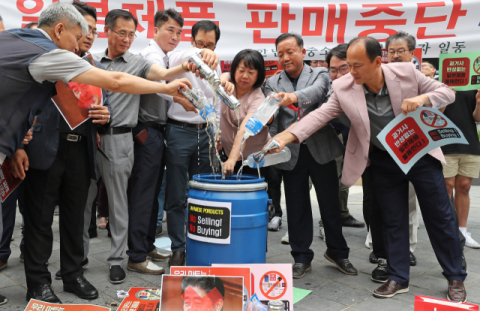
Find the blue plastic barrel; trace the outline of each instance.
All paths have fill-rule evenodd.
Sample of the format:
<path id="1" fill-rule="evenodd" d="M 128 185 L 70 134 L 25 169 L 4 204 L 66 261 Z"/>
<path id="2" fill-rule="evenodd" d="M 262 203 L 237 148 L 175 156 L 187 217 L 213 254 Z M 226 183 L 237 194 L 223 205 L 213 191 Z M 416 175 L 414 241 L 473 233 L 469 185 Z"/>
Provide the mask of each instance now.
<path id="1" fill-rule="evenodd" d="M 248 175 L 242 175 L 241 179 L 237 180 L 236 176 L 230 176 L 223 180 L 220 175 L 203 174 L 194 176 L 190 182 L 189 199 L 199 200 L 207 202 L 231 202 L 230 244 L 218 244 L 214 241 L 210 242 L 199 241 L 193 236 L 188 234 L 188 221 L 187 225 L 186 254 L 186 266 L 210 266 L 214 263 L 266 263 L 266 251 L 268 216 L 268 196 L 266 191 L 267 185 L 262 177 Z M 187 212 L 187 220 L 194 212 L 190 216 L 190 203 Z"/>

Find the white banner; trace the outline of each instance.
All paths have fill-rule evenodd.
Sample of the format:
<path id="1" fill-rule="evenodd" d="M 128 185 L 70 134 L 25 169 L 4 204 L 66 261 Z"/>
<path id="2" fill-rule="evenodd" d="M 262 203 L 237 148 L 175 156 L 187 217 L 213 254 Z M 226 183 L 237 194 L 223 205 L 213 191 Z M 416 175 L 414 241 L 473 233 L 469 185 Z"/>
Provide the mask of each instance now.
<path id="1" fill-rule="evenodd" d="M 307 53 L 306 59 L 322 59 L 329 50 L 338 44 L 346 42 L 357 36 L 371 35 L 383 42 L 390 35 L 402 30 L 416 36 L 418 47 L 423 48 L 423 56 L 427 58 L 438 58 L 440 53 L 450 53 L 471 52 L 480 50 L 479 21 L 480 0 L 422 0 L 420 4 L 413 0 L 395 1 L 386 4 L 384 0 L 367 0 L 321 1 L 305 0 L 287 1 L 265 0 L 203 0 L 185 1 L 163 0 L 89 0 L 85 2 L 97 8 L 99 32 L 103 31 L 105 17 L 108 11 L 114 9 L 127 9 L 138 18 L 137 38 L 130 49 L 134 53 L 138 53 L 145 47 L 153 36 L 153 16 L 158 9 L 175 8 L 186 19 L 179 50 L 190 47 L 191 26 L 199 20 L 206 19 L 214 21 L 220 26 L 221 34 L 216 51 L 222 60 L 231 60 L 238 51 L 247 48 L 258 49 L 267 60 L 276 60 L 275 39 L 280 33 L 295 32 L 303 36 Z M 38 20 L 41 10 L 56 0 L 1 0 L 0 5 L 0 13 L 3 17 L 6 29 L 20 27 L 29 22 Z M 108 42 L 102 32 L 92 48 L 92 52 L 99 52 L 106 48 Z"/>

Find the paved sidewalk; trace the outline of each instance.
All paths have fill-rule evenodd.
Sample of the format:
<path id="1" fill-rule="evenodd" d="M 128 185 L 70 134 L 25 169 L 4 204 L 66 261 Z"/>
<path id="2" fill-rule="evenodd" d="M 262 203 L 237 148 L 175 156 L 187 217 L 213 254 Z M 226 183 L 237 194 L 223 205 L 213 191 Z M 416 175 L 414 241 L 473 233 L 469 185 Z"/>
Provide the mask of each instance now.
<path id="1" fill-rule="evenodd" d="M 418 235 L 418 245 L 415 253 L 418 262 L 417 266 L 411 268 L 410 292 L 390 299 L 375 299 L 371 293 L 381 284 L 370 281 L 370 273 L 376 267 L 368 262 L 369 249 L 365 248 L 366 229 L 344 228 L 343 232 L 351 251 L 350 260 L 359 271 L 359 276 L 348 276 L 339 272 L 333 265 L 324 259 L 323 254 L 326 249 L 325 243 L 318 237 L 318 228 L 319 212 L 314 190 L 312 191 L 315 230 L 312 248 L 315 253 L 312 269 L 304 278 L 294 281 L 295 287 L 313 290 L 311 294 L 294 306 L 295 311 L 320 310 L 413 310 L 414 295 L 424 295 L 446 299 L 447 282 L 435 257 L 422 220 Z M 116 290 L 127 290 L 131 287 L 161 286 L 161 277 L 144 275 L 127 271 L 127 279 L 123 284 L 113 285 L 108 280 L 108 266 L 106 262 L 110 248 L 110 241 L 105 230 L 98 230 L 99 237 L 91 240 L 89 264 L 85 271 L 85 276 L 100 292 L 100 298 L 89 302 L 83 301 L 72 294 L 63 292 L 62 281 L 53 280 L 54 289 L 63 303 L 89 303 L 104 306 L 111 302 L 121 302 L 116 297 Z M 19 260 L 19 245 L 22 237 L 20 227 L 21 217 L 18 213 L 11 256 L 6 269 L 0 271 L 0 293 L 9 299 L 8 305 L 0 306 L 0 310 L 25 310 L 26 283 L 23 265 Z M 466 283 L 469 302 L 480 304 L 480 250 L 465 248 L 468 267 L 468 275 Z M 289 246 L 280 244 L 280 240 L 286 231 L 286 217 L 283 218 L 284 226 L 279 232 L 269 232 L 267 262 L 272 263 L 293 263 Z M 468 225 L 468 230 L 476 240 L 480 240 L 480 186 L 473 186 L 471 192 L 471 207 Z M 351 213 L 358 219 L 363 219 L 362 208 L 362 191 L 360 186 L 355 186 L 350 189 L 349 206 Z M 53 253 L 49 261 L 49 269 L 53 275 L 59 268 L 59 248 L 58 217 L 55 216 Z M 166 268 L 168 263 L 159 263 Z M 285 208 L 284 200 L 281 207 Z"/>

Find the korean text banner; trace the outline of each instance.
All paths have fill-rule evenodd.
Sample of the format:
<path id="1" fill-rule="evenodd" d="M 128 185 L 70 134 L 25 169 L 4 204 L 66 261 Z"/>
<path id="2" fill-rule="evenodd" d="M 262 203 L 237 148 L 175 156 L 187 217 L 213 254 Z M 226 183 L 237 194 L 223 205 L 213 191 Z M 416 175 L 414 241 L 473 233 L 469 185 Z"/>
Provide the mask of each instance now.
<path id="1" fill-rule="evenodd" d="M 438 147 L 450 144 L 468 144 L 468 143 L 460 129 L 450 120 L 444 115 L 436 109 L 424 107 L 418 107 L 416 111 L 410 112 L 407 115 L 401 114 L 391 121 L 377 136 L 379 140 L 405 174 L 406 174 L 417 161 L 430 151 Z"/>
<path id="2" fill-rule="evenodd" d="M 472 52 L 480 50 L 480 44 L 478 10 L 478 0 L 425 0 L 420 2 L 411 0 L 399 1 L 369 0 L 321 1 L 305 0 L 287 1 L 265 0 L 198 0 L 186 1 L 164 0 L 86 0 L 85 2 L 97 8 L 98 16 L 97 26 L 100 36 L 93 45 L 92 52 L 98 52 L 107 48 L 107 41 L 103 32 L 105 16 L 110 9 L 127 9 L 138 18 L 137 37 L 130 48 L 133 53 L 139 53 L 153 37 L 154 24 L 153 19 L 155 12 L 160 9 L 175 8 L 186 19 L 179 49 L 190 48 L 191 26 L 198 21 L 205 19 L 213 21 L 219 25 L 222 34 L 215 50 L 222 60 L 232 60 L 235 54 L 243 49 L 248 48 L 259 50 L 267 60 L 276 60 L 275 38 L 281 33 L 294 32 L 302 35 L 307 53 L 306 59 L 323 59 L 328 50 L 341 43 L 347 43 L 353 38 L 359 36 L 372 36 L 384 42 L 386 38 L 400 30 L 406 31 L 417 38 L 417 47 L 423 49 L 423 57 L 436 58 L 442 53 Z M 37 21 L 42 10 L 56 0 L 16 0 L 18 1 L 0 1 L 0 11 L 7 29 L 19 27 L 33 21 Z"/>

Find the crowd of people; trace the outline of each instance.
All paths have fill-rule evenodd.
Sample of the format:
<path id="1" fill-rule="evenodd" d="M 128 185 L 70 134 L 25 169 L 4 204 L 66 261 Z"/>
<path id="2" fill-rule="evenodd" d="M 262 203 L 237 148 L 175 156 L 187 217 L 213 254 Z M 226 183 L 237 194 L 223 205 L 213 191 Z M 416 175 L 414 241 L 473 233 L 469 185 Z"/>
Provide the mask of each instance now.
<path id="1" fill-rule="evenodd" d="M 108 228 L 110 238 L 109 279 L 114 285 L 126 280 L 123 251 L 127 245 L 127 269 L 138 273 L 160 275 L 166 270 L 154 262 L 167 260 L 170 266 L 186 265 L 185 211 L 189 180 L 196 174 L 217 172 L 222 166 L 224 176 L 239 172 L 242 157 L 261 150 L 273 136 L 281 145 L 274 153 L 288 145 L 292 155 L 290 161 L 261 169 L 260 174 L 267 181 L 274 212 L 267 229 L 276 232 L 282 227 L 281 186 L 283 181 L 289 233 L 280 240 L 291 246 L 293 278 L 302 278 L 312 267 L 314 253 L 311 249 L 314 233 L 310 188 L 314 186 L 321 217 L 319 234 L 328 247 L 323 256 L 343 273 L 354 276 L 359 273 L 349 259 L 349 248 L 342 232 L 342 226 L 368 227 L 366 246 L 373 249 L 368 259 L 378 265 L 372 272 L 371 281 L 383 283 L 372 295 L 381 299 L 409 291 L 409 267 L 418 264 L 415 255 L 419 220 L 417 200 L 434 250 L 448 284 L 447 296 L 449 300 L 466 301 L 467 294 L 463 282 L 467 274 L 463 247 L 480 248 L 466 228 L 470 205 L 469 192 L 472 180 L 480 175 L 480 145 L 475 125 L 480 119 L 480 91 L 456 92 L 435 79 L 436 68 L 432 62 L 423 61 L 419 72 L 412 63 L 416 45 L 415 37 L 402 32 L 390 36 L 385 43 L 389 64 L 382 64 L 382 47 L 374 37 L 360 37 L 331 49 L 324 60 L 305 61 L 306 52 L 302 37 L 293 33 L 281 33 L 274 44 L 282 70 L 267 79 L 262 55 L 257 50 L 245 49 L 235 55 L 229 73 L 221 74 L 215 49 L 220 41 L 220 27 L 207 19 L 192 26 L 191 49 L 177 50 L 184 24 L 182 16 L 175 9 L 159 10 L 154 17 L 154 38 L 138 55 L 128 51 L 136 38 L 137 20 L 129 11 L 114 9 L 106 14 L 104 31 L 109 43 L 102 53 L 89 53 L 98 34 L 96 10 L 84 2 L 55 3 L 43 9 L 38 22 L 0 32 L 0 163 L 10 158 L 13 174 L 24 181 L 1 205 L 0 238 L 0 270 L 7 267 L 17 202 L 24 219 L 20 261 L 24 261 L 27 284 L 27 297 L 53 303 L 61 303 L 52 288 L 52 278 L 47 266 L 53 243 L 52 224 L 56 206 L 60 206 L 60 268 L 55 277 L 63 280 L 64 290 L 84 299 L 97 299 L 99 291 L 83 276 L 83 269 L 88 263 L 89 242 L 96 234 L 96 201 L 101 214 L 100 228 Z M 461 128 L 469 145 L 451 145 L 435 149 L 420 159 L 407 174 L 403 173 L 376 136 L 398 114 L 411 112 L 422 106 L 437 108 Z M 88 114 L 89 120 L 72 129 L 55 106 L 52 96 L 71 81 L 102 88 L 102 104 L 93 104 Z M 222 86 L 240 102 L 239 112 L 230 110 L 215 94 L 188 59 L 195 54 L 220 75 Z M 280 108 L 259 133 L 242 144 L 246 122 L 272 91 L 281 97 Z M 179 91 L 187 87 L 200 89 L 214 106 L 221 133 L 219 141 L 211 140 L 215 135 L 193 105 Z M 365 223 L 354 218 L 347 209 L 348 188 L 361 178 L 364 197 L 363 212 Z M 155 248 L 155 238 L 161 234 L 164 210 L 167 214 L 171 253 Z M 242 173 L 258 175 L 257 170 L 244 167 Z M 219 165 L 214 155 L 218 150 L 223 165 Z M 0 294 L 0 304 L 8 302 Z"/>

